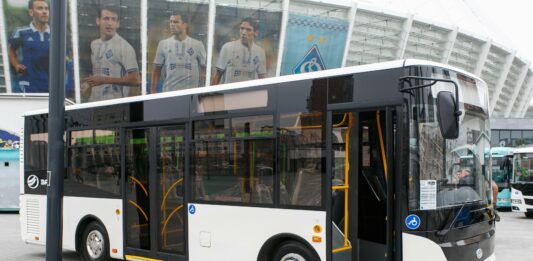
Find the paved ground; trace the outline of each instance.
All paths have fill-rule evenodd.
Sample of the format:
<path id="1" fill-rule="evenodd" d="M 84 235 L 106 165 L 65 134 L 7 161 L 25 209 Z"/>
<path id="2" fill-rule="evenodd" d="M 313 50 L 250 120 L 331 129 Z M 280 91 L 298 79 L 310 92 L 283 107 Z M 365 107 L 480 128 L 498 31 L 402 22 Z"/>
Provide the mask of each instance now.
<path id="1" fill-rule="evenodd" d="M 501 221 L 496 224 L 496 252 L 497 260 L 528 261 L 533 260 L 533 218 L 526 218 L 523 213 L 505 212 L 507 213 L 500 212 Z"/>
<path id="2" fill-rule="evenodd" d="M 500 211 L 501 222 L 497 223 L 496 246 L 496 250 L 497 260 L 529 261 L 533 260 L 533 223 L 533 219 L 526 218 L 523 214 L 508 212 L 504 213 Z M 19 215 L 15 213 L 5 214 L 0 214 L 0 253 L 2 261 L 37 261 L 44 260 L 45 254 L 45 246 L 28 245 L 23 243 L 20 238 L 19 219 Z M 75 252 L 65 251 L 63 254 L 63 260 L 67 261 L 80 260 Z"/>

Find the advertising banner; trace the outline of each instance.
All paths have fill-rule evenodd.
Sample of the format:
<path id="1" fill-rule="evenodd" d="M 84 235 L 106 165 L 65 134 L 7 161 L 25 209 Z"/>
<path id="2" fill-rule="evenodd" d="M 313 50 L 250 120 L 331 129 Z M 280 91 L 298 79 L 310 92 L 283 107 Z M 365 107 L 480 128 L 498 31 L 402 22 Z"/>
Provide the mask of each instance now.
<path id="1" fill-rule="evenodd" d="M 277 58 L 279 46 L 279 39 L 282 13 L 273 11 L 257 10 L 223 6 L 217 6 L 215 24 L 212 69 L 212 85 L 250 80 L 275 76 L 276 74 Z"/>
<path id="2" fill-rule="evenodd" d="M 281 75 L 289 75 L 335 68 L 341 67 L 349 25 L 348 21 L 338 19 L 321 17 L 313 17 L 295 14 L 290 14 L 288 21 L 281 73 Z"/>
<path id="3" fill-rule="evenodd" d="M 78 37 L 81 102 L 91 102 L 140 95 L 141 73 L 140 67 L 141 55 L 141 1 L 133 0 L 112 0 L 106 1 L 84 0 L 78 0 L 77 12 L 78 24 Z"/>
<path id="4" fill-rule="evenodd" d="M 171 2 L 164 0 L 154 0 L 148 2 L 148 26 L 147 85 L 147 93 L 153 93 L 171 91 L 205 86 L 207 51 L 206 53 L 209 10 L 208 0 L 204 4 L 183 2 Z"/>
<path id="5" fill-rule="evenodd" d="M 10 73 L 11 83 L 11 91 L 14 93 L 49 93 L 49 42 L 50 38 L 49 15 L 49 2 L 41 0 L 3 0 L 5 28 L 7 36 L 7 45 L 9 65 L 5 69 L 5 73 Z M 73 65 L 70 52 L 70 48 L 67 48 L 67 56 L 66 67 L 67 71 L 66 88 L 66 97 L 73 99 Z M 70 39 L 70 31 L 68 31 L 67 39 Z M 67 40 L 67 45 L 71 47 L 71 42 Z"/>

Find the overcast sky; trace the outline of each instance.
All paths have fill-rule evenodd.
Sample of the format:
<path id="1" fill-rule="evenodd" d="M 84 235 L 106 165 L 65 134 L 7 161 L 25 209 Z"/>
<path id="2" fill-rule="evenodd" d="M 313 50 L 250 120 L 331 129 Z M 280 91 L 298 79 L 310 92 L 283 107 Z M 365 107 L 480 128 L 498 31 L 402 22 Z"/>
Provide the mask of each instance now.
<path id="1" fill-rule="evenodd" d="M 505 1 L 489 0 L 465 0 L 472 8 L 474 10 L 479 13 L 479 16 L 486 20 L 486 22 L 505 37 L 514 47 L 517 51 L 517 54 L 522 58 L 533 61 L 533 32 L 532 28 L 533 24 L 533 19 L 532 15 L 533 7 L 533 1 L 529 0 L 509 0 Z"/>

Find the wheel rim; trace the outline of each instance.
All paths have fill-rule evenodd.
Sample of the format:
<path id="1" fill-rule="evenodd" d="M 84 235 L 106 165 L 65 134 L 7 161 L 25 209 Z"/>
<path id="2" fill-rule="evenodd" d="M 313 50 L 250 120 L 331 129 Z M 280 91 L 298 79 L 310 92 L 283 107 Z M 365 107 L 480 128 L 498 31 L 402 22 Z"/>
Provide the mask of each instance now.
<path id="1" fill-rule="evenodd" d="M 104 243 L 104 238 L 101 232 L 96 230 L 94 230 L 89 233 L 87 237 L 86 244 L 87 251 L 89 255 L 92 259 L 97 259 L 101 257 L 102 256 L 105 242 Z"/>
<path id="2" fill-rule="evenodd" d="M 280 261 L 305 261 L 306 259 L 302 256 L 298 254 L 294 253 L 290 253 L 283 256 Z"/>

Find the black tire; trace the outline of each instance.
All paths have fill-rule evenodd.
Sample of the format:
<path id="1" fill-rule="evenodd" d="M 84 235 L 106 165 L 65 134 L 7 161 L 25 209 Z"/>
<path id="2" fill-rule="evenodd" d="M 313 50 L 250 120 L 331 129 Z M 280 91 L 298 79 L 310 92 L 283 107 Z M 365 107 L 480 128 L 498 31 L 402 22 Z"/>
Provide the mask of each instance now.
<path id="1" fill-rule="evenodd" d="M 533 212 L 526 212 L 525 215 L 527 218 L 533 218 Z"/>
<path id="2" fill-rule="evenodd" d="M 86 226 L 82 235 L 80 242 L 79 250 L 80 256 L 82 260 L 93 261 L 106 261 L 111 260 L 110 256 L 109 245 L 109 238 L 107 232 L 105 228 L 101 223 L 93 221 Z"/>
<path id="3" fill-rule="evenodd" d="M 294 241 L 288 241 L 281 244 L 277 249 L 273 256 L 272 261 L 318 261 L 315 253 L 311 250 L 302 244 L 298 242 Z"/>

